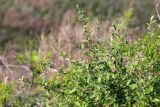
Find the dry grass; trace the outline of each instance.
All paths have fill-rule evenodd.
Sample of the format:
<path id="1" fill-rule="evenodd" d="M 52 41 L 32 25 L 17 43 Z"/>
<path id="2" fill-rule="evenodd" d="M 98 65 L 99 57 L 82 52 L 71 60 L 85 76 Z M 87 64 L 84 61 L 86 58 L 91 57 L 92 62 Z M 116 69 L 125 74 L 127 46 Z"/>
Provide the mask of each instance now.
<path id="1" fill-rule="evenodd" d="M 69 62 L 68 59 L 73 58 L 80 59 L 83 57 L 81 52 L 78 48 L 78 45 L 83 42 L 85 38 L 85 34 L 82 29 L 81 24 L 78 23 L 76 19 L 76 13 L 73 11 L 70 10 L 66 12 L 61 22 L 57 27 L 57 29 L 53 29 L 51 33 L 49 34 L 42 33 L 39 39 L 39 45 L 38 50 L 39 48 L 39 54 L 43 57 L 49 52 L 53 53 L 52 54 L 52 58 L 50 60 L 52 61 L 55 68 L 58 68 L 62 66 L 67 66 Z M 1 79 L 3 80 L 4 78 L 8 76 L 9 79 L 12 80 L 21 78 L 24 75 L 28 74 L 30 71 L 29 72 L 25 69 L 22 67 L 14 67 L 17 66 L 21 66 L 16 60 L 16 56 L 19 51 L 18 46 L 14 44 L 10 44 L 8 48 L 9 52 L 8 50 L 7 55 L 5 55 L 5 59 L 6 59 L 8 65 L 15 65 L 11 67 L 13 72 L 13 74 L 5 74 L 1 67 L 0 73 L 3 74 Z M 111 37 L 113 29 L 112 22 L 106 21 L 100 22 L 97 24 L 95 20 L 93 20 L 89 22 L 89 31 L 91 35 L 94 39 L 98 39 L 102 41 L 107 46 L 111 45 L 109 43 L 109 42 L 111 39 Z M 130 39 L 128 40 L 133 40 L 135 36 L 132 35 L 135 35 L 136 30 L 132 29 L 129 29 L 125 31 L 127 36 Z M 64 58 L 60 55 L 64 52 L 65 52 L 67 56 Z M 101 28 L 98 31 L 97 27 Z M 24 65 L 27 67 L 29 66 Z M 119 20 L 119 19 L 120 18 L 116 19 Z"/>
<path id="2" fill-rule="evenodd" d="M 5 51 L 0 53 L 0 81 L 7 83 L 12 81 L 13 80 L 18 80 L 24 76 L 27 78 L 30 78 L 31 76 L 32 75 L 30 70 L 29 67 L 25 66 L 26 65 L 21 65 L 16 59 L 16 55 L 17 55 L 19 51 L 17 46 L 14 44 L 8 44 L 8 46 Z"/>

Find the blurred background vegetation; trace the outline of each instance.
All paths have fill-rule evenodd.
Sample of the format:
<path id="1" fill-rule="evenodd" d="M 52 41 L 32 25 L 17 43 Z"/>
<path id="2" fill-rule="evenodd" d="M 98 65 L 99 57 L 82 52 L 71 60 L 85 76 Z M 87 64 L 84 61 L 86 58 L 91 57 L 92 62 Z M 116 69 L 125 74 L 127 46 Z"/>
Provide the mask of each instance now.
<path id="1" fill-rule="evenodd" d="M 72 10 L 73 10 L 73 15 L 76 9 L 75 6 L 75 0 L 0 0 L 0 32 L 1 42 L 4 37 L 17 36 L 29 35 L 33 34 L 34 35 L 38 33 L 44 32 L 48 32 L 52 30 L 57 28 L 58 24 L 60 24 L 61 21 L 67 11 Z M 86 10 L 91 19 L 95 17 L 96 17 L 101 21 L 108 20 L 112 20 L 116 17 L 118 17 L 122 15 L 124 11 L 130 8 L 133 8 L 133 14 L 132 19 L 128 25 L 132 28 L 138 27 L 141 29 L 145 26 L 151 16 L 152 15 L 156 13 L 155 10 L 154 0 L 78 0 L 78 1 L 83 9 Z"/>

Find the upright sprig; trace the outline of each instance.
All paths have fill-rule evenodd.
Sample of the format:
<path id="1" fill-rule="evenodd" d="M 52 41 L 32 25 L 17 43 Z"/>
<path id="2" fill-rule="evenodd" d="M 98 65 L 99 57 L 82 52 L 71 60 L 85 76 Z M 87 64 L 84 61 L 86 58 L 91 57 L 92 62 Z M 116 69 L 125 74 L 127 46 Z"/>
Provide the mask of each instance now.
<path id="1" fill-rule="evenodd" d="M 78 15 L 77 16 L 78 21 L 82 24 L 83 30 L 86 34 L 87 38 L 89 38 L 89 34 L 90 36 L 89 31 L 89 18 L 87 16 L 87 11 L 81 10 L 80 6 L 78 2 L 76 2 L 76 7 L 78 11 Z"/>

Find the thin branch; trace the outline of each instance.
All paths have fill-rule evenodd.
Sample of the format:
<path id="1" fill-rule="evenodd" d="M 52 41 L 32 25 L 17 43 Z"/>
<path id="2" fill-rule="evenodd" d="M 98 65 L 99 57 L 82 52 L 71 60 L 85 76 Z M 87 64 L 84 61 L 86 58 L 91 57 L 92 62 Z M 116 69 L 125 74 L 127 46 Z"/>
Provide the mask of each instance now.
<path id="1" fill-rule="evenodd" d="M 6 54 L 8 49 L 8 44 L 0 60 L 1 65 L 5 67 L 10 73 L 14 73 L 13 72 L 8 66 L 8 64 L 5 58 L 4 58 Z"/>
<path id="2" fill-rule="evenodd" d="M 1 61 L 2 65 L 11 73 L 13 73 L 13 72 L 8 65 L 10 65 L 6 62 L 8 61 L 5 61 L 4 57 Z"/>
<path id="3" fill-rule="evenodd" d="M 8 67 L 17 68 L 24 69 L 28 71 L 30 70 L 30 68 L 26 66 L 22 65 L 10 65 L 9 63 Z"/>
<path id="4" fill-rule="evenodd" d="M 0 65 L 4 66 L 5 70 L 6 68 L 10 73 L 14 73 L 13 72 L 11 68 L 19 68 L 24 69 L 28 71 L 30 70 L 30 68 L 26 66 L 22 65 L 21 66 L 19 65 L 14 65 L 8 64 L 7 60 L 5 58 L 6 52 L 7 54 L 8 47 L 9 46 L 7 46 L 3 54 L 0 58 Z"/>
<path id="5" fill-rule="evenodd" d="M 155 4 L 157 16 L 160 21 L 160 15 L 158 11 L 159 4 L 158 4 L 157 0 L 155 0 Z"/>

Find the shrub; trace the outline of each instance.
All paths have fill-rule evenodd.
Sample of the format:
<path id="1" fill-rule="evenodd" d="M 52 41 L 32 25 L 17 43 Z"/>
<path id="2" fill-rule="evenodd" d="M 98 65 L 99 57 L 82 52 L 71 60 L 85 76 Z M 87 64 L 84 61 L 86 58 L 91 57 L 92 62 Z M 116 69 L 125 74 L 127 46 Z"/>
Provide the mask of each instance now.
<path id="1" fill-rule="evenodd" d="M 160 80 L 159 74 L 160 68 L 160 35 L 159 28 L 152 19 L 148 27 L 149 31 L 144 37 L 143 39 L 138 40 L 131 44 L 125 37 L 122 33 L 118 32 L 121 30 L 115 25 L 115 32 L 113 32 L 113 39 L 111 47 L 104 47 L 102 43 L 98 42 L 97 40 L 89 39 L 85 46 L 87 49 L 82 49 L 84 54 L 89 57 L 88 61 L 81 60 L 79 61 L 72 61 L 72 66 L 67 70 L 62 70 L 61 73 L 63 75 L 63 79 L 60 80 L 54 79 L 45 83 L 47 87 L 46 89 L 57 97 L 57 106 L 64 107 L 72 106 L 81 107 L 99 107 L 112 106 L 116 107 L 121 106 L 160 106 L 160 87 L 159 89 Z"/>

